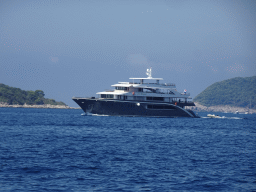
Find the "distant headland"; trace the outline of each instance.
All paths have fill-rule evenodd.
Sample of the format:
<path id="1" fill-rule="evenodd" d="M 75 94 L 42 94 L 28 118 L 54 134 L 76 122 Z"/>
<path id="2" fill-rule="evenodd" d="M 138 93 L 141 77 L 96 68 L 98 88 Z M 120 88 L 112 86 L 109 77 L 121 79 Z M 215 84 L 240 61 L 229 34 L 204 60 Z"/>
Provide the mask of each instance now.
<path id="1" fill-rule="evenodd" d="M 239 77 L 233 78 L 215 83 L 211 85 L 194 98 L 194 101 L 196 105 L 195 107 L 192 107 L 192 110 L 200 111 L 204 111 L 229 112 L 252 113 L 256 113 L 256 76 L 251 77 L 244 77 L 246 78 Z"/>
<path id="2" fill-rule="evenodd" d="M 11 87 L 7 85 L 0 83 L 0 107 L 22 108 L 47 108 L 68 109 L 79 109 L 77 108 L 67 106 L 64 102 L 58 102 L 53 99 L 50 99 L 44 98 L 45 94 L 42 90 L 30 91 L 21 90 L 20 88 Z"/>

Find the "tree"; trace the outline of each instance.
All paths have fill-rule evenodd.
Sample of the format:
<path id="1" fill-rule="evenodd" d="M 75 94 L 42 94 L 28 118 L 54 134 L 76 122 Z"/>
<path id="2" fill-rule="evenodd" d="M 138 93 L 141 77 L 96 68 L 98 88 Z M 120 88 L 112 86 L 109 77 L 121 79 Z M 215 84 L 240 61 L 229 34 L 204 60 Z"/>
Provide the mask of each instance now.
<path id="1" fill-rule="evenodd" d="M 44 92 L 41 90 L 36 90 L 35 93 L 35 95 L 41 98 L 45 96 Z"/>

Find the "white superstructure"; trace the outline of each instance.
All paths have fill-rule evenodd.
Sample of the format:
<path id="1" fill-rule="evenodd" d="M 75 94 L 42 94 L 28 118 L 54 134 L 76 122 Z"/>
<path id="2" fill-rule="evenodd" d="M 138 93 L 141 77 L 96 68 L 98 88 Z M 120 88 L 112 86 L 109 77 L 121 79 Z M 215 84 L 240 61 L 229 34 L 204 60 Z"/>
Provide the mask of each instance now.
<path id="1" fill-rule="evenodd" d="M 185 91 L 181 93 L 176 90 L 176 88 L 175 84 L 169 83 L 159 83 L 160 80 L 164 80 L 161 78 L 153 78 L 152 75 L 152 68 L 148 69 L 147 70 L 146 74 L 149 76 L 146 78 L 128 78 L 134 81 L 130 82 L 119 82 L 116 84 L 110 86 L 115 87 L 115 89 L 113 90 L 107 90 L 102 92 L 98 92 L 99 98 L 105 98 L 123 100 L 128 100 L 133 101 L 131 100 L 142 101 L 154 101 L 171 102 L 169 103 L 176 102 L 183 102 L 188 103 L 187 99 L 191 99 L 190 94 Z"/>

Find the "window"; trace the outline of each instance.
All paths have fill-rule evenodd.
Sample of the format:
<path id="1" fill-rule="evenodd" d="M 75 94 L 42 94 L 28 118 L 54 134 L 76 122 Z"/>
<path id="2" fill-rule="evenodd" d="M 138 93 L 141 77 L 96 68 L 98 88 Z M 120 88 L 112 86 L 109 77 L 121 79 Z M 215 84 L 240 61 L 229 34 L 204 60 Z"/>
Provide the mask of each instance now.
<path id="1" fill-rule="evenodd" d="M 101 94 L 101 98 L 114 98 L 114 95 L 108 94 Z"/>
<path id="2" fill-rule="evenodd" d="M 164 101 L 164 97 L 148 97 L 145 99 L 149 100 L 160 101 Z"/>
<path id="3" fill-rule="evenodd" d="M 116 90 L 126 90 L 126 91 L 130 88 L 126 87 L 115 87 Z"/>

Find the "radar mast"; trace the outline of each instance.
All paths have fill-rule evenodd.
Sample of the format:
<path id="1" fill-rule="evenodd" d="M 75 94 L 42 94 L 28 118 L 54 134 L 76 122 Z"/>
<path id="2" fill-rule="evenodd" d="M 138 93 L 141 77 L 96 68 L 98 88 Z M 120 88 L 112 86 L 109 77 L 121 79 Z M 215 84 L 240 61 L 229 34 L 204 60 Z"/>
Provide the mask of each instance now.
<path id="1" fill-rule="evenodd" d="M 152 77 L 152 68 L 150 66 L 150 69 L 147 69 L 146 75 L 148 75 L 148 79 L 149 77 L 151 80 Z"/>

